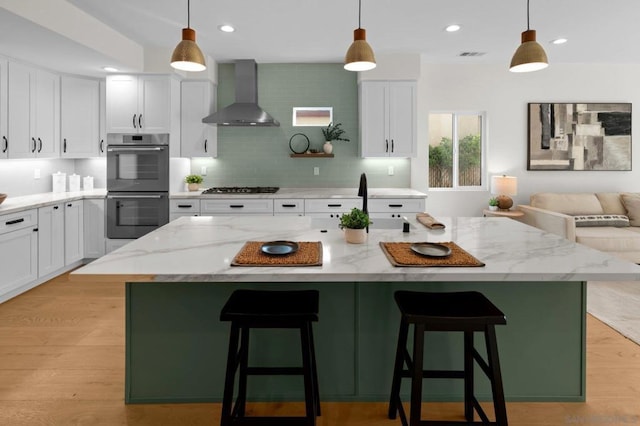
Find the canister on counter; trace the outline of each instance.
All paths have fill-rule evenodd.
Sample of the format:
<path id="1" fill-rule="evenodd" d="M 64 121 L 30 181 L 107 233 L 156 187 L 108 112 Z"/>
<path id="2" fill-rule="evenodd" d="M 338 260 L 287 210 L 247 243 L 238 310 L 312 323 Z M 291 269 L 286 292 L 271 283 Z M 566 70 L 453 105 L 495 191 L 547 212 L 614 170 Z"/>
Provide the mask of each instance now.
<path id="1" fill-rule="evenodd" d="M 80 191 L 80 176 L 74 173 L 75 174 L 70 175 L 69 178 L 69 191 L 72 192 L 76 191 Z"/>
<path id="2" fill-rule="evenodd" d="M 65 192 L 66 190 L 66 173 L 59 172 L 52 174 L 52 192 L 56 193 Z"/>
<path id="3" fill-rule="evenodd" d="M 88 191 L 89 191 L 93 190 L 94 186 L 94 178 L 91 176 L 86 176 L 84 177 L 83 178 L 83 190 Z"/>

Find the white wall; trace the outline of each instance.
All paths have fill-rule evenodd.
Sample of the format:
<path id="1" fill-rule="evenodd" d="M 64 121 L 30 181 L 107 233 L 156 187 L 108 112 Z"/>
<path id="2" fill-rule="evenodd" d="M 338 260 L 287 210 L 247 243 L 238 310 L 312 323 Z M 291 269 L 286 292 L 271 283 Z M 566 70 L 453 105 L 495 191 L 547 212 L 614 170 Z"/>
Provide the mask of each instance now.
<path id="1" fill-rule="evenodd" d="M 59 171 L 65 173 L 69 176 L 75 172 L 74 160 L 51 159 L 31 160 L 8 160 L 4 159 L 0 161 L 0 193 L 6 193 L 10 197 L 35 194 L 52 191 L 52 174 Z M 40 179 L 34 179 L 34 172 L 37 168 L 40 172 Z"/>
<path id="2" fill-rule="evenodd" d="M 619 191 L 640 192 L 640 150 L 632 149 L 632 171 L 625 172 L 585 171 L 527 171 L 527 102 L 629 102 L 640 106 L 640 88 L 638 84 L 640 65 L 627 65 L 551 64 L 546 70 L 523 74 L 509 73 L 506 65 L 439 65 L 422 63 L 420 79 L 418 83 L 418 157 L 412 160 L 412 188 L 428 192 L 427 209 L 431 214 L 443 216 L 479 216 L 490 195 L 488 190 L 451 192 L 428 191 L 427 185 L 428 150 L 427 139 L 427 119 L 429 111 L 442 110 L 477 110 L 486 112 L 488 141 L 487 166 L 490 175 L 505 173 L 518 177 L 518 195 L 513 197 L 516 204 L 528 204 L 529 197 L 533 192 L 552 191 L 564 192 Z M 632 135 L 640 135 L 640 117 L 634 105 L 632 116 Z"/>

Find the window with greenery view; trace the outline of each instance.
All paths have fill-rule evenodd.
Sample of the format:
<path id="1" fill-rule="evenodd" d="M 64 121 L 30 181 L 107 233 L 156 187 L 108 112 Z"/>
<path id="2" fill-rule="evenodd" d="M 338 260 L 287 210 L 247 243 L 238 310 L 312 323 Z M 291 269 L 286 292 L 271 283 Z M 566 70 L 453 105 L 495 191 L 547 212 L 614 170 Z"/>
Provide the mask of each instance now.
<path id="1" fill-rule="evenodd" d="M 484 146 L 483 113 L 430 113 L 429 118 L 429 188 L 478 188 L 483 186 L 484 166 L 483 152 Z"/>

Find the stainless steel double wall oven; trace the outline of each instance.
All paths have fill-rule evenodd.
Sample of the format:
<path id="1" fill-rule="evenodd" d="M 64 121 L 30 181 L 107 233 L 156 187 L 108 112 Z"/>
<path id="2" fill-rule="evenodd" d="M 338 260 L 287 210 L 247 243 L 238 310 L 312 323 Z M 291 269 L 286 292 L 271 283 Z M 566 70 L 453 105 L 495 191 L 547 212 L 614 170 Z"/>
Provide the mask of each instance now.
<path id="1" fill-rule="evenodd" d="M 106 205 L 107 231 L 107 239 L 131 239 L 140 237 L 169 222 L 169 134 L 130 134 L 126 135 L 109 135 L 109 144 L 107 148 L 107 201 Z"/>

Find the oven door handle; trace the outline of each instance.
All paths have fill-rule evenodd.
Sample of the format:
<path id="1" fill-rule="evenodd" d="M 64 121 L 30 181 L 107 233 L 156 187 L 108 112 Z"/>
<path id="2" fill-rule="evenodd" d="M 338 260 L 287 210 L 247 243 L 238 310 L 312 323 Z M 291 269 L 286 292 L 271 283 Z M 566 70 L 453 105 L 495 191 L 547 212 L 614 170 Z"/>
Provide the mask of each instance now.
<path id="1" fill-rule="evenodd" d="M 163 147 L 109 147 L 106 149 L 110 152 L 114 152 L 121 151 L 125 152 L 138 151 L 162 151 L 166 149 Z"/>
<path id="2" fill-rule="evenodd" d="M 107 195 L 108 200 L 109 199 L 160 199 L 163 197 L 160 195 Z"/>

